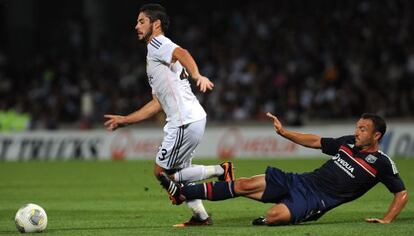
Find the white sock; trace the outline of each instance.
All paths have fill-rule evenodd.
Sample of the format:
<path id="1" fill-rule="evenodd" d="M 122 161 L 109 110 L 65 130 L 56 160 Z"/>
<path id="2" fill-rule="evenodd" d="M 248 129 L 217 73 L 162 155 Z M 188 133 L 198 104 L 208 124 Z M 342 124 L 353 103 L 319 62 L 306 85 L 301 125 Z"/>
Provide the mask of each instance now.
<path id="1" fill-rule="evenodd" d="M 179 171 L 174 174 L 174 181 L 179 182 L 194 182 L 211 178 L 212 177 L 216 177 L 222 175 L 224 172 L 223 168 L 219 165 L 209 166 L 197 165 L 193 165 L 191 166 L 183 169 Z"/>
<path id="2" fill-rule="evenodd" d="M 201 200 L 197 199 L 195 200 L 191 200 L 186 202 L 187 206 L 192 210 L 193 216 L 197 218 L 197 219 L 204 220 L 208 218 L 209 216 L 205 209 Z"/>

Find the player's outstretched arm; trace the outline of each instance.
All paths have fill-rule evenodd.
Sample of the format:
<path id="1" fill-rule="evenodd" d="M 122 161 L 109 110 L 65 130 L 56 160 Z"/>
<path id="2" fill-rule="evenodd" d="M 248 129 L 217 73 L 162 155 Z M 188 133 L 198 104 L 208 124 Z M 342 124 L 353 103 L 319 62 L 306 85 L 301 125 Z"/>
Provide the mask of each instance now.
<path id="1" fill-rule="evenodd" d="M 316 148 L 320 149 L 321 147 L 321 137 L 313 134 L 307 134 L 290 131 L 284 128 L 278 118 L 272 114 L 268 112 L 266 115 L 273 120 L 273 124 L 277 133 L 283 137 L 292 141 L 293 142 L 306 147 L 312 148 Z"/>
<path id="2" fill-rule="evenodd" d="M 382 219 L 376 218 L 369 218 L 365 219 L 366 222 L 371 223 L 380 223 L 384 224 L 391 223 L 397 216 L 404 207 L 408 201 L 408 194 L 407 190 L 403 190 L 405 191 L 398 192 L 394 194 L 394 198 L 388 210 Z"/>
<path id="3" fill-rule="evenodd" d="M 133 123 L 137 123 L 141 121 L 151 117 L 156 114 L 162 110 L 161 106 L 158 100 L 155 95 L 153 95 L 153 99 L 141 108 L 138 110 L 126 116 L 115 115 L 107 114 L 103 116 L 107 119 L 108 119 L 104 124 L 107 130 L 109 131 L 113 131 L 119 128 Z"/>
<path id="4" fill-rule="evenodd" d="M 187 50 L 180 47 L 178 47 L 173 51 L 173 55 L 172 60 L 174 61 L 178 60 L 186 69 L 190 74 L 193 79 L 197 82 L 197 86 L 199 87 L 200 91 L 204 93 L 208 90 L 212 90 L 214 86 L 214 85 L 207 77 L 203 76 L 199 73 L 198 67 L 195 61 L 191 55 Z"/>

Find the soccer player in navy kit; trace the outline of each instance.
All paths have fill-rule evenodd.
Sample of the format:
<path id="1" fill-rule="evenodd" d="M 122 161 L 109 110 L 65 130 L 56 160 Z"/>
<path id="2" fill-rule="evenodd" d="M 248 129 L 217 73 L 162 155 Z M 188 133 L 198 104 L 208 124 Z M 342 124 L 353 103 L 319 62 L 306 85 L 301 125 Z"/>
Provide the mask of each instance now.
<path id="1" fill-rule="evenodd" d="M 173 204 L 181 204 L 182 200 L 195 199 L 206 199 L 214 201 L 227 199 L 242 196 L 263 202 L 276 204 L 268 210 L 266 216 L 253 220 L 253 225 L 272 225 L 295 224 L 318 219 L 326 212 L 342 204 L 359 198 L 379 182 L 383 183 L 394 196 L 394 198 L 387 211 L 382 218 L 367 218 L 366 222 L 377 223 L 389 223 L 393 221 L 408 201 L 408 193 L 399 175 L 394 162 L 385 154 L 379 150 L 379 142 L 387 130 L 385 122 L 379 115 L 364 113 L 356 124 L 354 135 L 337 138 L 322 138 L 318 135 L 298 133 L 284 129 L 277 117 L 269 113 L 266 115 L 272 119 L 276 132 L 283 137 L 306 147 L 320 149 L 332 158 L 319 168 L 311 172 L 302 174 L 286 173 L 277 168 L 268 167 L 264 175 L 259 175 L 248 178 L 239 178 L 235 181 L 225 182 L 212 182 L 189 186 L 179 187 L 177 191 L 169 194 Z M 173 184 L 180 186 L 163 177 L 163 184 L 166 189 Z"/>

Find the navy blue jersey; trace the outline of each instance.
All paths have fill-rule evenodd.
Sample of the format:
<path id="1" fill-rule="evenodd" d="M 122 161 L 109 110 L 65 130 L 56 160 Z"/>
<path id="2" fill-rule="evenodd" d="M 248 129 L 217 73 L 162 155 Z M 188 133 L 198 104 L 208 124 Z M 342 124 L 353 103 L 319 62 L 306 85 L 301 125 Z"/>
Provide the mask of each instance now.
<path id="1" fill-rule="evenodd" d="M 355 146 L 355 140 L 354 136 L 344 136 L 336 139 L 332 138 L 321 138 L 322 152 L 333 157 L 318 169 L 304 175 L 305 179 L 309 181 L 320 190 L 345 202 L 353 200 L 359 197 L 365 193 L 379 182 L 383 183 L 387 187 L 390 192 L 395 193 L 405 190 L 404 184 L 399 175 L 395 164 L 387 155 L 380 151 L 370 153 L 364 152 Z"/>

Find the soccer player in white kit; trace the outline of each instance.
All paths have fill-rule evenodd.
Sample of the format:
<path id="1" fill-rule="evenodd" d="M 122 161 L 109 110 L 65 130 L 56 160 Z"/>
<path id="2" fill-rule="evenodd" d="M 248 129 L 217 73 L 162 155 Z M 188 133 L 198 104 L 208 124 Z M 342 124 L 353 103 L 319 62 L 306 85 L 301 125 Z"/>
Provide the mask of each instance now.
<path id="1" fill-rule="evenodd" d="M 206 113 L 191 90 L 188 78 L 190 77 L 195 80 L 201 92 L 213 89 L 214 85 L 210 80 L 199 73 L 197 65 L 189 52 L 174 43 L 164 35 L 169 25 L 169 20 L 164 8 L 158 4 L 146 4 L 141 7 L 135 28 L 138 34 L 139 40 L 145 42 L 148 50 L 147 59 L 147 74 L 149 83 L 152 89 L 153 99 L 138 110 L 126 116 L 114 115 L 104 115 L 108 119 L 105 123 L 106 128 L 111 131 L 123 126 L 142 121 L 154 115 L 163 110 L 167 116 L 167 122 L 164 128 L 164 138 L 156 157 L 154 173 L 158 180 L 160 175 L 167 175 L 173 180 L 186 184 L 213 177 L 217 177 L 223 181 L 234 181 L 233 167 L 231 162 L 225 162 L 219 165 L 206 166 L 198 165 L 192 165 L 192 159 L 194 151 L 203 136 L 206 123 Z M 206 225 L 211 225 L 212 222 L 203 205 L 201 200 L 193 200 L 186 203 L 192 211 L 193 215 L 189 221 L 175 226 L 180 227 Z M 176 189 L 173 185 L 168 194 L 173 194 Z"/>

